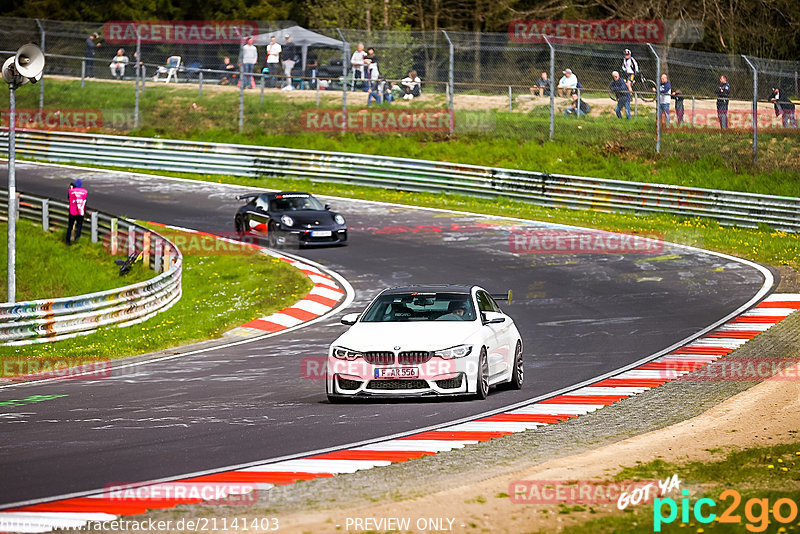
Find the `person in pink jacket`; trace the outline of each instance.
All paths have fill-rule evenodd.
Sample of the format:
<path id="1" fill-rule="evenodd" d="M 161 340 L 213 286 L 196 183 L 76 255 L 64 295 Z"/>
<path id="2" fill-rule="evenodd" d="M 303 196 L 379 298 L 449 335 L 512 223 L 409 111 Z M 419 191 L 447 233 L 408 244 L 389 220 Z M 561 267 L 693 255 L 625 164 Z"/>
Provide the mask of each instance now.
<path id="1" fill-rule="evenodd" d="M 75 227 L 75 241 L 80 237 L 84 218 L 86 201 L 88 194 L 87 190 L 82 187 L 82 180 L 78 179 L 70 184 L 68 193 L 69 205 L 69 211 L 68 224 L 66 238 L 66 244 L 70 246 L 73 227 Z"/>

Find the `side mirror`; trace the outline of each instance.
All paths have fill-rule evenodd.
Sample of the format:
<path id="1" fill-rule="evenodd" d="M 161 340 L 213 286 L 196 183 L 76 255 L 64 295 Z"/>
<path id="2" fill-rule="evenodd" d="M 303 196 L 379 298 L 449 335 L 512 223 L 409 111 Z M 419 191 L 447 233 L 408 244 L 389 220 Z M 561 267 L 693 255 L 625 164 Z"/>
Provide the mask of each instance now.
<path id="1" fill-rule="evenodd" d="M 506 318 L 501 314 L 497 312 L 482 312 L 481 315 L 482 325 L 493 324 L 499 324 L 505 322 Z"/>
<path id="2" fill-rule="evenodd" d="M 361 314 L 355 313 L 345 314 L 341 319 L 342 324 L 350 326 L 356 323 L 360 315 Z"/>
<path id="3" fill-rule="evenodd" d="M 324 207 L 325 210 L 330 210 L 331 208 L 332 207 L 328 204 L 325 204 Z"/>

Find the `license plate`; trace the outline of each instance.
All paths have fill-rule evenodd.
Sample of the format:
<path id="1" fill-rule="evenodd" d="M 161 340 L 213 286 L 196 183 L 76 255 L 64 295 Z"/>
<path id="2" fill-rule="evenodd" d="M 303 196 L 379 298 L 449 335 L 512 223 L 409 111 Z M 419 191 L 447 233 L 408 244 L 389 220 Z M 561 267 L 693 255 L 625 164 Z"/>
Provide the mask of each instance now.
<path id="1" fill-rule="evenodd" d="M 419 378 L 419 369 L 416 367 L 402 367 L 398 368 L 392 367 L 394 368 L 378 368 L 374 369 L 374 378 L 378 379 L 385 378 L 393 379 L 400 378 Z"/>
<path id="2" fill-rule="evenodd" d="M 312 231 L 311 234 L 312 237 L 329 237 L 332 235 L 332 231 L 326 230 L 319 230 L 315 231 Z"/>

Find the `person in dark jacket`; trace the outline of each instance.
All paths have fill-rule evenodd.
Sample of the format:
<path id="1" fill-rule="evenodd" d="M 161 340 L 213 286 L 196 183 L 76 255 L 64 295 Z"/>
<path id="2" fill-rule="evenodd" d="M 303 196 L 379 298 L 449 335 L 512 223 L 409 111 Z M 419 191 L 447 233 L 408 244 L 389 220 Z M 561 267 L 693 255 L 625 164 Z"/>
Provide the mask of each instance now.
<path id="1" fill-rule="evenodd" d="M 85 71 L 86 77 L 90 78 L 94 77 L 94 61 L 96 50 L 96 48 L 100 46 L 99 37 L 98 33 L 92 33 L 86 40 L 86 51 L 85 49 L 86 67 Z"/>
<path id="2" fill-rule="evenodd" d="M 726 76 L 722 75 L 720 78 L 720 82 L 715 92 L 717 99 L 716 103 L 717 113 L 721 129 L 727 129 L 728 125 L 728 105 L 730 97 L 730 85 L 728 84 Z"/>
<path id="3" fill-rule="evenodd" d="M 684 113 L 684 97 L 680 90 L 677 89 L 673 91 L 672 95 L 675 101 L 675 110 L 677 121 L 677 125 L 679 126 L 683 123 Z"/>
<path id="4" fill-rule="evenodd" d="M 615 109 L 617 117 L 621 119 L 621 111 L 624 107 L 626 115 L 626 120 L 630 120 L 630 106 L 631 94 L 625 80 L 621 78 L 619 71 L 612 71 L 612 81 L 609 87 L 610 91 L 614 94 L 617 100 L 617 105 Z"/>
<path id="5" fill-rule="evenodd" d="M 768 101 L 773 102 L 776 116 L 780 116 L 782 121 L 782 126 L 785 128 L 796 128 L 797 126 L 795 116 L 795 104 L 791 101 L 783 90 L 777 87 L 773 89 L 772 95 Z"/>
<path id="6" fill-rule="evenodd" d="M 584 99 L 579 99 L 577 91 L 574 91 L 571 96 L 572 102 L 570 106 L 563 111 L 566 116 L 574 115 L 580 117 L 590 114 L 591 108 Z"/>

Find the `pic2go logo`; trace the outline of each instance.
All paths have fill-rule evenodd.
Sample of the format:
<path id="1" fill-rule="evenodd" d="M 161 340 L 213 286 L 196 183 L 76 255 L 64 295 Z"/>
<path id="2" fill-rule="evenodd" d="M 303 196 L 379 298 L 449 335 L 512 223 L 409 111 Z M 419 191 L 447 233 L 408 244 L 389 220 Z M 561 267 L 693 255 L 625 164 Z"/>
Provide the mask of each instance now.
<path id="1" fill-rule="evenodd" d="M 751 498 L 745 502 L 743 511 L 746 519 L 745 528 L 751 532 L 763 532 L 768 527 L 770 520 L 770 514 L 778 523 L 787 524 L 792 522 L 798 517 L 798 507 L 796 503 L 788 498 L 777 499 L 771 507 L 768 498 Z M 689 491 L 684 489 L 680 507 L 681 523 L 690 523 L 690 511 L 698 523 L 707 524 L 713 522 L 718 516 L 711 511 L 718 505 L 712 498 L 702 498 L 698 500 L 691 507 L 688 496 Z M 673 498 L 655 498 L 654 503 L 654 532 L 661 532 L 663 524 L 669 524 L 676 520 L 678 513 L 678 505 Z M 725 523 L 742 524 L 742 517 L 735 513 L 742 501 L 740 493 L 736 490 L 729 489 L 722 492 L 718 498 L 722 501 L 732 500 L 730 504 L 719 517 L 718 522 Z"/>

